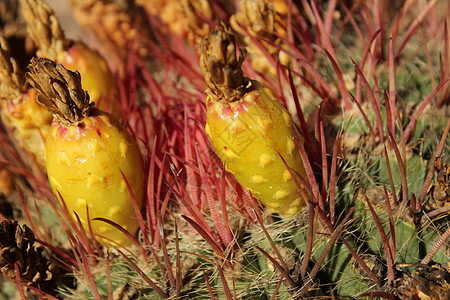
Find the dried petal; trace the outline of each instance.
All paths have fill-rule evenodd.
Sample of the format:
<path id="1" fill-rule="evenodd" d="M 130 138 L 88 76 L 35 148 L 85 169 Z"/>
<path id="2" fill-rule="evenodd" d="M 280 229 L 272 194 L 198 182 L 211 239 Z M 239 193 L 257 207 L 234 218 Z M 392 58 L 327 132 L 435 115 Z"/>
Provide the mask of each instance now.
<path id="1" fill-rule="evenodd" d="M 39 0 L 20 0 L 23 15 L 28 25 L 27 27 L 28 33 L 37 45 L 39 49 L 38 56 L 56 59 L 59 52 L 63 51 L 66 41 L 63 32 L 59 23 L 51 8 L 44 2 Z"/>
<path id="2" fill-rule="evenodd" d="M 26 75 L 28 82 L 37 90 L 39 94 L 37 99 L 40 104 L 46 107 L 64 123 L 78 123 L 83 117 L 87 116 L 90 109 L 94 104 L 89 102 L 89 96 L 87 92 L 82 89 L 81 82 L 81 76 L 77 71 L 73 72 L 66 69 L 61 65 L 47 59 L 41 58 L 33 58 L 29 66 L 29 71 Z"/>
<path id="3" fill-rule="evenodd" d="M 240 99 L 243 95 L 245 89 L 249 83 L 248 78 L 244 77 L 241 66 L 245 58 L 246 51 L 241 50 L 241 56 L 237 58 L 235 36 L 229 27 L 222 23 L 222 27 L 218 27 L 211 31 L 209 35 L 202 41 L 200 55 L 200 66 L 207 85 L 208 95 L 216 101 L 221 101 L 232 102 Z"/>
<path id="4" fill-rule="evenodd" d="M 0 100 L 5 100 L 10 101 L 18 99 L 24 91 L 24 81 L 19 71 L 19 68 L 16 61 L 10 55 L 10 49 L 6 39 L 0 36 Z"/>

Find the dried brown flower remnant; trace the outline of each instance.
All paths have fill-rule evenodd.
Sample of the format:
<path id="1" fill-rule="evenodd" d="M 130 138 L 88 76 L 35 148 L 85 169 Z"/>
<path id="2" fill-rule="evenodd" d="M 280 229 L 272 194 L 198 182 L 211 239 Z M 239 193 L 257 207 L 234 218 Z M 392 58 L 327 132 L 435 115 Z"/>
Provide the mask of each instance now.
<path id="1" fill-rule="evenodd" d="M 429 193 L 430 198 L 427 203 L 424 204 L 424 209 L 428 211 L 450 205 L 450 164 L 444 164 L 441 157 L 437 157 L 434 162 L 434 166 L 437 174 L 437 183 L 430 188 Z"/>
<path id="2" fill-rule="evenodd" d="M 19 0 L 6 0 L 0 1 L 0 30 L 4 36 L 8 38 L 14 36 L 24 36 L 26 31 L 26 27 L 22 20 L 20 19 L 19 14 Z"/>
<path id="3" fill-rule="evenodd" d="M 232 28 L 241 34 L 245 34 L 245 32 L 239 25 L 239 24 L 243 25 L 250 34 L 273 41 L 276 40 L 275 29 L 275 12 L 273 3 L 262 0 L 241 0 L 239 10 L 231 19 Z"/>
<path id="4" fill-rule="evenodd" d="M 5 39 L 9 41 L 11 47 L 11 51 L 21 68 L 25 67 L 29 60 L 34 54 L 36 50 L 35 45 L 31 39 L 27 34 L 27 26 L 20 14 L 19 0 L 2 0 L 0 3 L 0 33 Z"/>
<path id="5" fill-rule="evenodd" d="M 180 2 L 183 16 L 185 20 L 184 29 L 187 34 L 188 39 L 195 44 L 197 44 L 209 33 L 210 29 L 209 24 L 204 20 L 213 20 L 214 18 L 213 12 L 211 6 L 207 0 L 183 0 Z"/>
<path id="6" fill-rule="evenodd" d="M 0 35 L 0 100 L 4 100 L 11 101 L 16 99 L 20 97 L 24 91 L 24 81 L 19 71 L 19 68 L 15 60 L 11 58 L 10 53 L 10 48 L 5 38 Z"/>
<path id="7" fill-rule="evenodd" d="M 0 273 L 4 274 L 9 279 L 15 282 L 17 274 L 15 272 L 15 265 L 16 263 L 20 272 L 20 278 L 24 284 L 39 288 L 50 294 L 56 285 L 56 277 L 58 273 L 57 267 L 49 260 L 42 255 L 43 248 L 34 246 L 35 236 L 32 230 L 25 225 L 23 227 L 19 226 L 17 221 L 13 220 L 4 220 L 0 222 Z"/>
<path id="8" fill-rule="evenodd" d="M 244 95 L 244 91 L 249 82 L 248 78 L 244 77 L 241 66 L 245 58 L 246 51 L 241 50 L 241 56 L 237 58 L 236 51 L 236 46 L 235 37 L 231 29 L 223 23 L 223 28 L 215 28 L 202 42 L 200 52 L 200 66 L 206 82 L 208 95 L 215 101 L 221 101 L 225 100 L 231 102 L 238 100 Z"/>
<path id="9" fill-rule="evenodd" d="M 57 64 L 50 60 L 42 58 L 33 58 L 28 68 L 30 72 L 26 74 L 27 80 L 39 93 L 37 100 L 40 104 L 48 108 L 54 115 L 58 117 L 63 124 L 74 123 L 80 121 L 83 117 L 88 115 L 88 111 L 93 106 L 89 102 L 89 95 L 82 89 L 81 82 L 81 78 L 79 73 L 70 71 L 64 68 L 61 64 Z"/>
<path id="10" fill-rule="evenodd" d="M 450 264 L 442 265 L 436 263 L 430 266 L 423 265 L 414 270 L 411 275 L 404 275 L 401 280 L 402 284 L 398 287 L 394 293 L 399 299 L 427 299 L 439 300 L 450 299 Z"/>
<path id="11" fill-rule="evenodd" d="M 37 55 L 40 56 L 54 59 L 58 57 L 63 50 L 67 47 L 67 41 L 65 38 L 59 23 L 51 8 L 45 3 L 41 1 L 31 0 L 20 0 L 24 17 L 28 24 L 27 28 L 29 34 L 38 47 Z"/>
<path id="12" fill-rule="evenodd" d="M 275 71 L 268 61 L 266 57 L 255 43 L 254 39 L 261 41 L 262 46 L 266 49 L 267 53 L 272 56 L 276 56 L 279 51 L 279 46 L 281 42 L 277 35 L 285 36 L 286 33 L 284 27 L 279 24 L 283 23 L 278 19 L 275 13 L 274 3 L 263 0 L 241 0 L 238 12 L 230 18 L 230 23 L 232 27 L 240 36 L 249 53 L 249 57 L 251 58 L 253 67 L 260 72 L 270 72 L 275 76 Z M 288 64 L 289 59 L 285 53 L 281 52 L 279 57 L 281 64 Z"/>

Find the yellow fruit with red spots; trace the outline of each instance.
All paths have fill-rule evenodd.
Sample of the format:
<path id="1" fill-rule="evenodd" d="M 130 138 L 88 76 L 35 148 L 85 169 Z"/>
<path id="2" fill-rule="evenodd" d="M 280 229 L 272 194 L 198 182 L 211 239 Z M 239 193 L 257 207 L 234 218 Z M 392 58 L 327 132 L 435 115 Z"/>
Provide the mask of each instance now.
<path id="1" fill-rule="evenodd" d="M 270 91 L 264 88 L 257 81 L 251 81 L 252 87 L 240 100 L 229 103 L 225 102 L 207 100 L 207 115 L 206 132 L 209 136 L 219 157 L 225 165 L 227 171 L 231 172 L 237 180 L 274 213 L 280 213 L 287 217 L 291 217 L 301 209 L 305 204 L 300 194 L 298 187 L 285 164 L 280 157 L 281 156 L 292 170 L 304 178 L 306 177 L 299 151 L 291 129 L 291 117 Z"/>
<path id="2" fill-rule="evenodd" d="M 202 42 L 200 60 L 200 64 L 207 86 L 207 121 L 205 130 L 212 142 L 217 154 L 224 164 L 227 171 L 233 174 L 239 183 L 247 189 L 273 212 L 281 214 L 290 218 L 306 205 L 301 195 L 299 186 L 291 175 L 298 176 L 297 182 L 302 182 L 300 178 L 307 178 L 292 129 L 292 121 L 288 112 L 269 90 L 256 81 L 244 77 L 241 66 L 246 56 L 237 57 L 236 52 L 235 36 L 225 24 L 213 30 Z"/>
<path id="3" fill-rule="evenodd" d="M 139 226 L 133 207 L 132 198 L 122 174 L 123 173 L 132 188 L 138 207 L 142 205 L 143 191 L 143 179 L 142 162 L 138 146 L 135 140 L 117 120 L 114 116 L 93 108 L 89 117 L 83 118 L 79 124 L 64 126 L 56 118 L 52 124 L 45 148 L 47 160 L 46 165 L 49 180 L 55 195 L 64 200 L 69 212 L 75 212 L 80 218 L 83 226 L 88 230 L 87 208 L 88 210 L 94 234 L 107 238 L 103 242 L 108 243 L 108 239 L 122 245 L 129 244 L 129 241 L 124 234 L 114 227 L 101 221 L 92 221 L 93 218 L 99 217 L 111 220 L 124 228 L 132 234 L 136 232 Z"/>
<path id="4" fill-rule="evenodd" d="M 89 93 L 91 102 L 94 102 L 96 107 L 105 111 L 110 112 L 116 116 L 120 115 L 118 103 L 119 93 L 117 86 L 116 78 L 110 70 L 104 58 L 96 51 L 81 43 L 77 42 L 67 50 L 58 54 L 58 56 L 55 60 L 56 62 L 61 64 L 68 69 L 77 71 L 82 75 L 81 82 L 84 89 Z"/>
<path id="5" fill-rule="evenodd" d="M 32 60 L 28 68 L 30 72 L 26 74 L 28 82 L 38 91 L 37 101 L 53 113 L 54 117 L 45 145 L 46 169 L 51 187 L 57 199 L 67 207 L 69 213 L 75 220 L 78 215 L 85 230 L 88 231 L 90 222 L 94 234 L 102 243 L 126 246 L 132 241 L 119 229 L 101 220 L 93 220 L 97 218 L 108 219 L 134 235 L 139 227 L 136 211 L 142 205 L 144 193 L 144 177 L 143 164 L 138 143 L 115 116 L 95 108 L 89 100 L 89 95 L 82 88 L 80 74 L 66 69 L 63 65 L 42 58 Z"/>

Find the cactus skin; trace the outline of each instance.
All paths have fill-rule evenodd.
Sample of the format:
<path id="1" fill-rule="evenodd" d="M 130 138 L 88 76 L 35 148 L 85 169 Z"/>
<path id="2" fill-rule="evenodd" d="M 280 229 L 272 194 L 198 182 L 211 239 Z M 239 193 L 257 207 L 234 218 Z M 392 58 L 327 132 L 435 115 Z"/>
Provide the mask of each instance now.
<path id="1" fill-rule="evenodd" d="M 217 28 L 202 43 L 201 65 L 208 87 L 206 132 L 209 136 L 219 157 L 225 165 L 227 171 L 231 172 L 240 184 L 246 188 L 274 213 L 280 213 L 287 217 L 291 217 L 299 211 L 305 204 L 298 187 L 280 156 L 284 159 L 293 172 L 306 179 L 306 175 L 292 131 L 290 115 L 269 90 L 256 81 L 250 81 L 242 75 L 241 65 L 243 61 L 243 56 L 237 61 L 235 52 L 234 37 L 230 30 Z M 224 63 L 223 58 L 230 60 Z M 223 49 L 228 52 L 222 54 Z"/>
<path id="2" fill-rule="evenodd" d="M 137 143 L 133 138 L 113 115 L 92 107 L 88 95 L 81 87 L 80 74 L 66 70 L 62 65 L 46 59 L 33 59 L 29 67 L 30 71 L 26 76 L 30 84 L 38 90 L 38 102 L 54 113 L 54 117 L 45 146 L 47 175 L 53 191 L 59 200 L 64 202 L 70 213 L 74 212 L 78 215 L 85 230 L 89 230 L 88 224 L 91 223 L 94 234 L 106 245 L 112 242 L 117 245 L 126 246 L 130 244 L 130 240 L 118 229 L 104 222 L 91 220 L 95 218 L 104 218 L 114 222 L 134 234 L 139 226 L 133 206 L 133 200 L 123 176 L 129 182 L 138 206 L 141 207 L 143 196 L 143 163 Z M 87 218 L 87 208 L 91 221 Z"/>

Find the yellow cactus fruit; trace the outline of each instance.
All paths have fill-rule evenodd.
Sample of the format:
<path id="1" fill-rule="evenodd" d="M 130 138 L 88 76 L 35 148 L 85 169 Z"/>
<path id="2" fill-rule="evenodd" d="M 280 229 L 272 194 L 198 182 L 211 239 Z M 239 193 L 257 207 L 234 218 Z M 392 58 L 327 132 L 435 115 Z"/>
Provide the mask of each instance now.
<path id="1" fill-rule="evenodd" d="M 207 117 L 206 132 L 209 136 L 219 157 L 225 165 L 226 170 L 233 174 L 237 181 L 247 189 L 273 212 L 281 214 L 289 218 L 305 206 L 305 201 L 301 197 L 299 189 L 285 164 L 280 157 L 284 159 L 294 174 L 306 178 L 305 172 L 296 142 L 291 129 L 291 117 L 269 90 L 256 81 L 244 77 L 241 67 L 245 57 L 236 58 L 235 37 L 228 27 L 214 29 L 203 41 L 201 47 L 200 65 L 207 85 Z"/>
<path id="2" fill-rule="evenodd" d="M 46 109 L 36 102 L 36 91 L 27 87 L 15 59 L 11 57 L 8 42 L 2 37 L 0 37 L 0 86 L 1 116 L 5 125 L 9 127 L 21 147 L 33 154 L 37 162 L 43 167 L 45 163 L 44 150 L 45 139 L 48 133 L 52 119 L 52 114 Z"/>
<path id="3" fill-rule="evenodd" d="M 82 43 L 79 43 L 69 48 L 65 52 L 61 52 L 55 60 L 71 70 L 77 70 L 82 76 L 82 84 L 84 88 L 89 94 L 92 102 L 100 109 L 111 112 L 117 116 L 119 115 L 117 101 L 119 94 L 116 84 L 116 79 L 109 69 L 106 62 L 99 53 L 93 50 Z"/>
<path id="4" fill-rule="evenodd" d="M 80 218 L 83 226 L 88 229 L 88 222 L 91 222 L 94 234 L 98 236 L 100 241 L 107 245 L 112 242 L 117 245 L 128 245 L 130 241 L 120 230 L 104 222 L 91 219 L 102 218 L 110 220 L 121 226 L 134 235 L 139 226 L 133 205 L 132 197 L 127 187 L 125 177 L 132 189 L 137 205 L 141 207 L 143 196 L 143 165 L 139 148 L 135 140 L 113 115 L 103 112 L 89 104 L 89 95 L 82 89 L 80 73 L 68 71 L 60 64 L 42 58 L 32 60 L 26 78 L 38 92 L 38 102 L 48 108 L 54 115 L 45 149 L 47 158 L 46 165 L 49 182 L 59 201 L 63 200 L 70 213 L 76 213 Z M 91 220 L 87 219 L 86 209 L 88 209 Z"/>
<path id="5" fill-rule="evenodd" d="M 82 76 L 82 84 L 91 96 L 91 100 L 98 108 L 112 113 L 117 116 L 120 115 L 119 111 L 118 98 L 119 94 L 114 74 L 112 73 L 103 57 L 95 50 L 81 42 L 73 41 L 66 39 L 57 19 L 52 9 L 45 3 L 41 0 L 20 0 L 23 14 L 27 24 L 28 33 L 40 49 L 36 52 L 38 56 L 50 59 L 62 64 L 67 68 L 78 71 Z"/>

